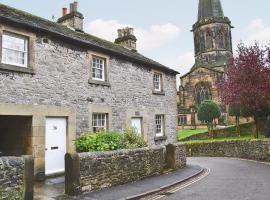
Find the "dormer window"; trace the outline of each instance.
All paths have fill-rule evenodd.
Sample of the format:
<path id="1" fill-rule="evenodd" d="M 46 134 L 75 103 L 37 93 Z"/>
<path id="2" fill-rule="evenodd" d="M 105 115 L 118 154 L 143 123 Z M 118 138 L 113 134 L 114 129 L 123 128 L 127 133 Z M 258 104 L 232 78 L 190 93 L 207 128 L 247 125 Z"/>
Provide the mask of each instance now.
<path id="1" fill-rule="evenodd" d="M 105 59 L 100 58 L 96 57 L 93 57 L 92 60 L 92 79 L 95 80 L 101 81 L 105 81 Z"/>
<path id="2" fill-rule="evenodd" d="M 2 63 L 5 64 L 17 66 L 22 67 L 28 68 L 28 38 L 23 36 L 7 32 L 3 32 L 2 41 Z"/>

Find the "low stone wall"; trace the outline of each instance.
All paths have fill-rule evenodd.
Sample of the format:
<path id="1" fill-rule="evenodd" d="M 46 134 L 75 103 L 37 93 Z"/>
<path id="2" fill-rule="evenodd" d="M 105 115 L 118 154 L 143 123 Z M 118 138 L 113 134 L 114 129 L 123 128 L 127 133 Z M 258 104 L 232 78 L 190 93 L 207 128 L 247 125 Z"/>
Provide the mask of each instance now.
<path id="1" fill-rule="evenodd" d="M 270 140 L 265 139 L 267 140 L 253 140 L 231 141 L 218 141 L 214 142 L 188 143 L 186 144 L 187 152 L 188 156 L 192 157 L 231 157 L 249 159 L 269 162 L 270 160 Z"/>
<path id="2" fill-rule="evenodd" d="M 27 156 L 29 157 L 0 157 L 0 199 L 2 200 L 25 199 L 29 200 L 33 199 L 33 189 L 34 167 L 34 163 L 32 157 Z"/>
<path id="3" fill-rule="evenodd" d="M 214 135 L 214 138 L 222 138 L 229 137 L 238 136 L 236 132 L 236 126 L 227 126 L 229 127 L 217 129 L 213 130 L 213 135 L 211 135 L 207 132 L 197 134 L 181 139 L 181 141 L 186 141 L 199 140 L 212 139 Z M 242 124 L 241 123 L 240 128 L 242 134 L 248 133 L 252 133 L 254 131 L 253 129 L 254 123 L 252 122 L 248 123 Z"/>
<path id="4" fill-rule="evenodd" d="M 65 159 L 66 165 L 65 192 L 69 195 L 76 195 L 82 192 L 87 192 L 126 183 L 140 180 L 144 178 L 162 174 L 165 166 L 165 157 L 168 157 L 164 147 L 157 147 L 153 148 L 147 148 L 124 150 L 108 152 L 97 152 L 73 154 L 66 154 Z M 173 169 L 183 168 L 186 164 L 185 144 L 177 145 L 173 145 L 173 149 L 171 158 L 174 164 Z"/>

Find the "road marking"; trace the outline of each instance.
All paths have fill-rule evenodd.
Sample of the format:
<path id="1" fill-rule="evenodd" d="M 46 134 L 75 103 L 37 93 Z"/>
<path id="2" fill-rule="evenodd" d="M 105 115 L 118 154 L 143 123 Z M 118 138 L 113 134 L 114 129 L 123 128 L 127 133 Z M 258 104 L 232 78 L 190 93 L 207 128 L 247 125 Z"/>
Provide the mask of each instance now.
<path id="1" fill-rule="evenodd" d="M 180 183 L 180 186 L 172 188 L 172 189 L 167 191 L 166 189 L 167 194 L 168 193 L 172 193 L 172 194 L 177 192 L 178 191 L 183 189 L 197 182 L 198 182 L 210 174 L 210 169 L 208 168 L 206 168 L 205 172 L 197 177 L 183 184 Z M 156 200 L 166 197 L 166 195 L 161 194 L 157 194 L 157 195 L 151 198 L 147 199 L 148 200 Z"/>

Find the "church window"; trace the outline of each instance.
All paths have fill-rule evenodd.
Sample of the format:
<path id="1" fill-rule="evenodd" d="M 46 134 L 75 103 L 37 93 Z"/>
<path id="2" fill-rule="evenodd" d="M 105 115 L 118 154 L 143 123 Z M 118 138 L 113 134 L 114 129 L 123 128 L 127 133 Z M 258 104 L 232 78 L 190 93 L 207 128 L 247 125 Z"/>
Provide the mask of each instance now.
<path id="1" fill-rule="evenodd" d="M 201 52 L 204 52 L 205 50 L 205 38 L 203 33 L 201 33 L 200 38 L 200 46 Z"/>
<path id="2" fill-rule="evenodd" d="M 217 36 L 217 40 L 218 48 L 223 49 L 225 48 L 225 43 L 224 39 L 225 41 L 224 32 L 225 31 L 221 30 L 219 32 L 218 30 Z"/>
<path id="3" fill-rule="evenodd" d="M 178 124 L 179 126 L 184 125 L 188 124 L 187 123 L 187 116 L 185 115 L 180 115 L 178 118 Z"/>
<path id="4" fill-rule="evenodd" d="M 212 39 L 212 35 L 210 30 L 208 30 L 206 34 L 206 48 L 208 49 L 212 49 L 213 47 Z"/>
<path id="5" fill-rule="evenodd" d="M 197 104 L 200 105 L 203 101 L 211 99 L 210 98 L 210 93 L 208 88 L 204 86 L 202 86 L 198 88 L 197 91 L 197 95 L 196 93 L 197 97 Z"/>

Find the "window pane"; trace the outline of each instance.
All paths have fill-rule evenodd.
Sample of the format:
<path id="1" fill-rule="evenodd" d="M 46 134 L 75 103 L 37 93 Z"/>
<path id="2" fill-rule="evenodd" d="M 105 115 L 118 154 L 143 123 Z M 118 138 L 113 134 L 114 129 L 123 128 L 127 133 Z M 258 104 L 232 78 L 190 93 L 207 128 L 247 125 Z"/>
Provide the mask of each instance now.
<path id="1" fill-rule="evenodd" d="M 104 60 L 99 58 L 93 57 L 92 64 L 92 78 L 100 80 L 104 80 L 104 65 L 105 61 Z"/>
<path id="2" fill-rule="evenodd" d="M 107 130 L 107 123 L 106 125 L 107 121 L 106 123 L 107 118 L 107 114 L 105 113 L 106 114 L 102 113 L 94 113 L 92 116 L 92 123 L 93 131 L 96 132 L 103 130 Z"/>
<path id="3" fill-rule="evenodd" d="M 163 136 L 164 135 L 163 131 L 164 119 L 163 121 L 164 116 L 162 115 L 156 115 L 156 136 Z"/>
<path id="4" fill-rule="evenodd" d="M 2 48 L 2 62 L 6 64 L 18 65 L 19 66 L 26 67 L 27 65 L 28 49 L 28 40 L 25 38 L 18 36 L 14 34 L 4 33 L 2 39 L 3 39 Z"/>

